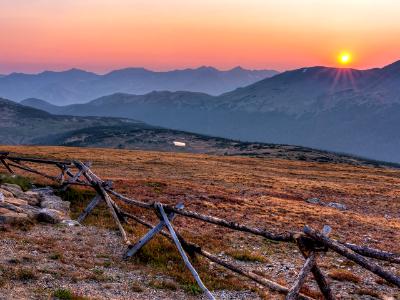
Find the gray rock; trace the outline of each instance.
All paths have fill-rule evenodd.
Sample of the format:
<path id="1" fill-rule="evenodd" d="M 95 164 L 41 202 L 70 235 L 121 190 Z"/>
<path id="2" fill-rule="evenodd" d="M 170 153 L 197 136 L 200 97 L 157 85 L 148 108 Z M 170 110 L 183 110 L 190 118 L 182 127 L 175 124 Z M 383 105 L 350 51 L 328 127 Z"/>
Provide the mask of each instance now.
<path id="1" fill-rule="evenodd" d="M 334 208 L 341 210 L 347 210 L 347 209 L 346 205 L 339 203 L 333 202 L 331 202 L 326 206 Z"/>
<path id="2" fill-rule="evenodd" d="M 47 208 L 43 208 L 41 209 L 40 209 L 38 214 L 37 216 L 37 220 L 40 222 L 44 222 L 54 224 L 60 223 L 62 221 L 63 217 L 63 216 L 59 211 L 52 209 Z"/>
<path id="3" fill-rule="evenodd" d="M 325 205 L 325 203 L 318 198 L 310 198 L 306 200 L 307 203 L 319 205 Z"/>
<path id="4" fill-rule="evenodd" d="M 68 227 L 77 226 L 81 226 L 81 225 L 78 221 L 74 220 L 62 220 L 61 223 L 61 225 L 68 226 Z"/>
<path id="5" fill-rule="evenodd" d="M 5 197 L 4 196 L 2 192 L 0 192 L 0 202 L 4 202 Z"/>
<path id="6" fill-rule="evenodd" d="M 66 215 L 70 214 L 69 213 L 70 207 L 70 202 L 66 201 L 63 201 L 60 197 L 53 195 L 48 195 L 44 194 L 46 195 L 42 195 L 41 194 L 42 198 L 40 205 L 41 208 L 45 208 L 57 210 L 61 212 Z"/>

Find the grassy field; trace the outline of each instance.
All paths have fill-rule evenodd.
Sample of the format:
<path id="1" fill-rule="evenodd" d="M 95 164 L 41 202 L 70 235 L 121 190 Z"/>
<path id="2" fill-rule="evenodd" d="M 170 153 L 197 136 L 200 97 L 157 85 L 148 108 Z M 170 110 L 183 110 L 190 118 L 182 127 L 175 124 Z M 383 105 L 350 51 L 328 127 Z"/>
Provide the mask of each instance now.
<path id="1" fill-rule="evenodd" d="M 375 168 L 333 163 L 316 163 L 275 159 L 217 156 L 194 154 L 55 147 L 17 147 L 1 146 L 0 151 L 10 151 L 26 155 L 62 159 L 78 159 L 84 161 L 93 161 L 92 170 L 102 178 L 113 180 L 117 191 L 143 201 L 159 201 L 171 204 L 183 202 L 188 209 L 253 226 L 264 228 L 274 232 L 299 231 L 306 224 L 320 230 L 325 223 L 333 228 L 332 236 L 339 239 L 392 251 L 400 252 L 400 215 L 400 170 L 385 168 Z M 214 252 L 223 252 L 237 260 L 241 261 L 265 263 L 277 258 L 288 261 L 293 258 L 301 264 L 301 257 L 290 257 L 294 246 L 271 243 L 260 238 L 246 235 L 178 216 L 174 223 L 176 227 L 187 239 L 195 242 Z M 168 265 L 168 260 L 176 261 L 176 257 L 159 257 L 154 259 L 153 253 L 162 253 L 158 246 L 167 247 L 166 242 L 159 241 L 142 253 L 137 262 L 162 266 Z M 330 257 L 323 266 L 333 279 L 339 280 L 348 266 Z M 347 206 L 347 210 L 343 211 L 333 208 L 306 203 L 307 199 L 316 197 L 326 202 L 338 202 Z M 103 212 L 99 210 L 87 221 L 91 224 L 110 227 L 107 216 L 98 218 Z M 205 279 L 214 288 L 224 288 L 235 282 L 230 278 L 213 283 L 213 278 Z M 127 229 L 133 241 L 146 231 L 136 224 Z M 155 222 L 155 216 L 148 212 L 124 206 L 128 210 Z M 82 209 L 87 199 L 74 204 L 74 217 Z M 190 285 L 178 276 L 182 270 L 178 269 L 174 276 L 178 282 L 190 289 Z M 283 282 L 291 282 L 288 278 L 271 273 L 272 277 Z"/>

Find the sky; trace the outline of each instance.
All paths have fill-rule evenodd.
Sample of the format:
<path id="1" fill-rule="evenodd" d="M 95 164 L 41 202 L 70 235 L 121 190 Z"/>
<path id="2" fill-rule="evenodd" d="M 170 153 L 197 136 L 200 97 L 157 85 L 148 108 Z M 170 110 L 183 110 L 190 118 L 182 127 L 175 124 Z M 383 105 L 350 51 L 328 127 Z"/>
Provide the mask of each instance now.
<path id="1" fill-rule="evenodd" d="M 337 57 L 340 52 L 346 51 L 352 54 L 351 67 L 364 69 L 374 67 L 380 67 L 400 59 L 400 0 L 200 0 L 0 0 L 0 74 L 15 72 L 35 73 L 45 70 L 65 70 L 73 67 L 103 73 L 113 69 L 128 67 L 143 67 L 154 70 L 167 70 L 203 66 L 213 66 L 223 70 L 238 66 L 253 69 L 270 69 L 285 70 L 317 65 L 338 66 Z"/>

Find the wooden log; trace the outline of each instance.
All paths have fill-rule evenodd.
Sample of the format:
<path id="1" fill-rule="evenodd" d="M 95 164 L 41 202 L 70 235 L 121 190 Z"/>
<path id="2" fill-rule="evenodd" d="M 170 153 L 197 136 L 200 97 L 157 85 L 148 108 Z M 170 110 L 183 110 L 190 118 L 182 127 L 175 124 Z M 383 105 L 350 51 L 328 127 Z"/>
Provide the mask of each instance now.
<path id="1" fill-rule="evenodd" d="M 264 237 L 271 240 L 287 242 L 294 242 L 294 233 L 289 233 L 277 234 L 269 232 L 265 230 L 256 228 L 252 228 L 247 226 L 215 217 L 205 215 L 195 212 L 187 210 L 181 209 L 177 209 L 172 206 L 167 205 L 163 205 L 165 211 L 169 212 L 173 212 L 177 214 L 196 219 L 209 223 L 229 228 L 234 230 L 251 233 L 257 235 Z M 155 203 L 147 203 L 132 199 L 124 196 L 110 189 L 105 189 L 111 194 L 128 204 L 131 204 L 139 207 L 146 208 L 153 208 Z"/>
<path id="2" fill-rule="evenodd" d="M 120 231 L 125 244 L 129 245 L 131 244 L 123 227 L 115 210 L 110 197 L 106 192 L 100 185 L 98 188 L 102 197 L 105 201 L 108 206 L 111 213 Z"/>
<path id="3" fill-rule="evenodd" d="M 336 299 L 325 276 L 322 271 L 319 267 L 316 260 L 312 267 L 311 271 L 315 280 L 316 280 L 318 286 L 321 292 L 326 300 L 334 300 Z M 320 245 L 316 245 L 315 241 L 303 233 L 296 234 L 296 241 L 298 245 L 300 251 L 304 258 L 306 259 L 313 253 L 315 249 L 321 250 Z M 324 226 L 323 235 L 328 235 L 331 231 L 329 227 Z M 324 246 L 325 252 L 328 248 Z M 322 243 L 317 243 L 320 244 Z"/>
<path id="4" fill-rule="evenodd" d="M 0 158 L 1 163 L 2 163 L 9 172 L 9 173 L 14 174 L 14 171 L 11 169 L 9 165 L 4 158 Z"/>
<path id="5" fill-rule="evenodd" d="M 364 246 L 359 246 L 354 244 L 348 243 L 342 243 L 343 245 L 357 253 L 363 255 L 363 256 L 377 259 L 387 261 L 398 264 L 400 264 L 400 254 L 393 253 L 376 249 Z"/>
<path id="6" fill-rule="evenodd" d="M 58 178 L 55 176 L 51 176 L 44 173 L 36 170 L 27 166 L 26 166 L 19 164 L 9 163 L 9 166 L 16 168 L 32 173 L 43 176 L 44 177 L 58 182 Z"/>
<path id="7" fill-rule="evenodd" d="M 226 268 L 235 273 L 245 277 L 257 283 L 274 291 L 286 294 L 288 293 L 289 289 L 275 282 L 260 276 L 250 271 L 246 271 L 229 263 L 210 253 L 204 250 L 199 246 L 195 244 L 187 242 L 179 235 L 178 237 L 183 246 L 190 247 L 189 251 L 193 251 L 198 254 L 221 266 Z M 134 215 L 124 212 L 127 217 L 134 220 L 139 223 L 149 228 L 153 228 L 153 225 Z M 169 234 L 162 230 L 160 233 L 162 235 L 166 238 L 173 242 L 172 238 Z M 302 294 L 300 294 L 299 299 L 306 300 L 314 300 L 310 297 Z"/>
<path id="8" fill-rule="evenodd" d="M 315 264 L 316 260 L 315 254 L 314 252 L 310 254 L 310 255 L 306 260 L 306 261 L 299 274 L 293 286 L 292 287 L 289 291 L 285 299 L 288 300 L 294 300 L 298 299 L 299 294 L 308 274 L 310 273 L 312 268 Z"/>
<path id="9" fill-rule="evenodd" d="M 400 288 L 400 277 L 385 270 L 375 263 L 370 261 L 359 254 L 353 251 L 341 244 L 319 233 L 307 226 L 305 226 L 304 231 L 305 233 L 314 239 L 324 244 L 331 249 L 336 252 L 355 262 L 364 268 L 368 270 L 389 282 Z"/>
<path id="10" fill-rule="evenodd" d="M 70 161 L 62 161 L 45 159 L 33 158 L 24 157 L 12 156 L 8 155 L 7 158 L 15 162 L 19 162 L 23 161 L 24 162 L 28 162 L 44 164 L 59 165 L 57 164 L 68 166 L 73 166 L 73 163 Z"/>
<path id="11" fill-rule="evenodd" d="M 157 207 L 174 241 L 178 249 L 178 250 L 182 257 L 187 268 L 189 269 L 196 281 L 199 286 L 208 298 L 212 300 L 215 300 L 214 296 L 211 293 L 206 287 L 203 283 L 197 272 L 192 265 L 189 260 L 172 226 L 161 204 L 158 204 Z"/>
<path id="12" fill-rule="evenodd" d="M 91 201 L 88 205 L 80 215 L 77 220 L 80 223 L 82 223 L 84 220 L 89 214 L 98 204 L 101 201 L 102 197 L 98 194 L 96 194 L 96 195 Z"/>
<path id="13" fill-rule="evenodd" d="M 112 216 L 118 227 L 123 239 L 125 244 L 129 245 L 131 244 L 123 227 L 120 221 L 117 213 L 113 205 L 113 201 L 107 193 L 105 189 L 103 188 L 101 179 L 98 179 L 98 177 L 93 178 L 91 174 L 89 174 L 88 170 L 90 169 L 84 164 L 78 161 L 74 161 L 75 166 L 80 170 L 82 170 L 82 173 L 89 182 L 90 182 L 92 186 L 102 198 L 106 203 Z"/>
<path id="14" fill-rule="evenodd" d="M 134 255 L 144 246 L 158 233 L 164 228 L 166 224 L 165 224 L 164 220 L 160 220 L 160 222 L 143 236 L 136 244 L 129 248 L 128 249 L 126 253 L 124 255 L 124 259 L 128 259 L 128 258 L 133 256 Z M 172 222 L 176 215 L 174 213 L 170 213 L 169 215 L 168 213 L 168 219 Z M 182 203 L 181 203 L 176 206 L 184 208 Z"/>

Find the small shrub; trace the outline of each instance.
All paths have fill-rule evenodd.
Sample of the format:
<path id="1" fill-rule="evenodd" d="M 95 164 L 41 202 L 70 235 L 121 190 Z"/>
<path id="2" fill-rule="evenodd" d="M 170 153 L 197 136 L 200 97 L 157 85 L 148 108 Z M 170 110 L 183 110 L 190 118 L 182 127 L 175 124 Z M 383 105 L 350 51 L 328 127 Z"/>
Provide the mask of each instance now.
<path id="1" fill-rule="evenodd" d="M 50 259 L 55 260 L 60 260 L 63 256 L 61 253 L 57 252 L 53 253 L 49 256 Z"/>
<path id="2" fill-rule="evenodd" d="M 186 293 L 193 295 L 197 295 L 202 294 L 202 290 L 201 289 L 198 285 L 194 283 L 195 284 L 188 284 L 183 286 L 183 290 L 184 289 Z"/>
<path id="3" fill-rule="evenodd" d="M 144 291 L 144 289 L 137 283 L 136 282 L 132 282 L 130 288 L 131 286 L 131 289 L 133 292 L 140 293 Z"/>
<path id="4" fill-rule="evenodd" d="M 331 277 L 333 279 L 340 281 L 349 281 L 354 283 L 358 283 L 361 281 L 360 277 L 359 277 L 351 272 L 343 269 L 334 269 L 329 272 L 329 277 Z"/>
<path id="5" fill-rule="evenodd" d="M 59 289 L 58 289 L 53 292 L 53 298 L 60 300 L 89 300 L 89 298 L 83 297 L 75 294 L 71 291 L 68 289 L 61 288 Z"/>
<path id="6" fill-rule="evenodd" d="M 19 280 L 23 281 L 27 281 L 31 280 L 36 279 L 36 276 L 32 269 L 18 269 L 16 273 L 16 278 Z"/>
<path id="7" fill-rule="evenodd" d="M 173 291 L 177 290 L 178 287 L 176 283 L 171 280 L 152 280 L 151 282 L 150 280 L 149 286 L 150 286 L 156 289 L 160 289 L 175 290 Z"/>
<path id="8" fill-rule="evenodd" d="M 58 290 L 54 291 L 53 296 L 54 297 L 61 300 L 72 300 L 74 296 L 72 292 L 70 290 L 66 289 L 56 289 Z"/>

